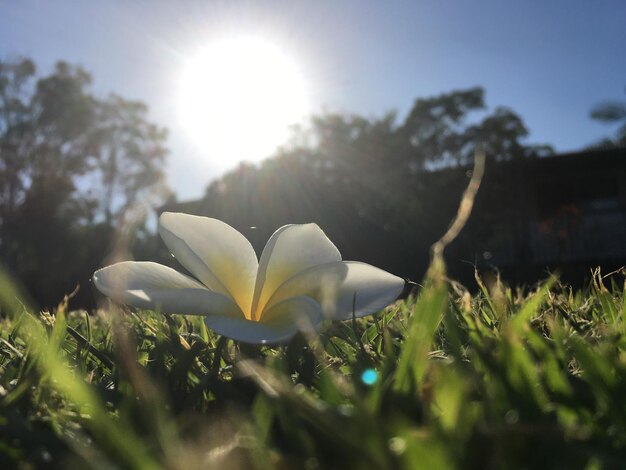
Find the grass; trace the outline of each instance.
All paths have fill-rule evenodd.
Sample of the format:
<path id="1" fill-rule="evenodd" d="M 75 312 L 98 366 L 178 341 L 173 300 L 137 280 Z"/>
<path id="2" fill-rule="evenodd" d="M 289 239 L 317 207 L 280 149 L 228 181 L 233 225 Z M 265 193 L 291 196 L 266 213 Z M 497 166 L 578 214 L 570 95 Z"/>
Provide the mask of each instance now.
<path id="1" fill-rule="evenodd" d="M 598 272 L 586 290 L 575 292 L 551 278 L 537 288 L 511 289 L 496 281 L 473 295 L 445 277 L 442 266 L 434 265 L 418 294 L 374 316 L 343 323 L 327 324 L 316 337 L 296 337 L 289 345 L 273 348 L 237 344 L 206 329 L 199 317 L 165 316 L 146 311 L 134 312 L 110 307 L 93 315 L 69 310 L 65 301 L 53 312 L 36 313 L 15 299 L 22 298 L 7 279 L 0 280 L 0 296 L 4 314 L 0 323 L 0 468 L 227 468 L 292 469 L 337 468 L 414 468 L 437 469 L 542 468 L 585 469 L 622 468 L 626 457 L 626 353 L 625 288 L 620 272 L 603 279 Z"/>

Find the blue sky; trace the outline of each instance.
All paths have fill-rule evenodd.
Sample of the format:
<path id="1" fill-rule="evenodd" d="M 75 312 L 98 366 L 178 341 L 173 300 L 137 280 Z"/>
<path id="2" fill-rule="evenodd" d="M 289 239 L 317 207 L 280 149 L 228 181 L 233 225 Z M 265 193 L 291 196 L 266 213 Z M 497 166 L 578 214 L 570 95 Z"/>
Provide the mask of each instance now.
<path id="1" fill-rule="evenodd" d="M 201 195 L 208 182 L 226 170 L 226 166 L 191 143 L 176 119 L 176 87 L 184 59 L 193 49 L 222 36 L 252 33 L 287 46 L 309 80 L 313 110 L 352 112 L 375 117 L 396 109 L 402 118 L 416 98 L 479 85 L 485 88 L 488 107 L 507 105 L 521 115 L 530 131 L 529 142 L 553 144 L 558 151 L 576 150 L 610 133 L 612 129 L 588 119 L 590 108 L 602 100 L 625 99 L 626 1 L 527 0 L 523 2 L 450 0 L 446 1 L 239 1 L 183 2 L 139 1 L 70 1 L 0 0 L 0 58 L 7 59 L 22 55 L 34 58 L 42 73 L 49 72 L 55 61 L 61 59 L 82 65 L 94 75 L 96 91 L 102 95 L 112 92 L 148 103 L 152 120 L 170 129 L 168 179 L 181 199 Z"/>

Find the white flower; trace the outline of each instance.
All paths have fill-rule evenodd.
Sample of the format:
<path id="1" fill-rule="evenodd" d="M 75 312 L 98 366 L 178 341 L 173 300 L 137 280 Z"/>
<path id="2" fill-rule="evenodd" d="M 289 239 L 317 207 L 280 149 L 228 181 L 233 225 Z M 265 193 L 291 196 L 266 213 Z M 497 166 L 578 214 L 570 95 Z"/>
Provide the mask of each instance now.
<path id="1" fill-rule="evenodd" d="M 277 230 L 267 242 L 259 262 L 249 241 L 234 228 L 217 219 L 167 212 L 161 215 L 159 222 L 160 235 L 174 256 L 197 280 L 163 265 L 151 262 L 120 262 L 96 271 L 93 277 L 94 284 L 103 293 L 118 302 L 141 308 L 158 310 L 165 313 L 202 315 L 207 326 L 218 333 L 243 342 L 260 344 L 285 342 L 302 329 L 318 326 L 323 318 L 343 320 L 352 318 L 353 312 L 357 317 L 377 312 L 396 300 L 404 288 L 404 280 L 378 268 L 364 263 L 342 260 L 339 251 L 316 224 L 286 225 Z"/>

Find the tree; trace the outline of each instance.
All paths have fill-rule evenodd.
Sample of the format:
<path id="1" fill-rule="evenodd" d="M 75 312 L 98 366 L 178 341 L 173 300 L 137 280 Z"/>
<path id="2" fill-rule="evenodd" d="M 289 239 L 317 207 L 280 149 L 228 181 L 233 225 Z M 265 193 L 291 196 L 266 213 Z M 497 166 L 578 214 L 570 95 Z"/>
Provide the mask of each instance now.
<path id="1" fill-rule="evenodd" d="M 423 99 L 417 99 L 409 114 L 399 130 L 402 135 L 406 147 L 405 154 L 408 159 L 405 164 L 412 173 L 431 167 L 466 163 L 471 157 L 471 150 L 467 146 L 474 143 L 475 134 L 466 132 L 465 120 L 470 112 L 484 109 L 484 91 L 480 88 L 472 88 Z"/>
<path id="2" fill-rule="evenodd" d="M 372 119 L 334 114 L 315 117 L 308 128 L 300 129 L 291 142 L 259 167 L 244 165 L 211 184 L 202 200 L 175 207 L 175 209 L 221 218 L 243 231 L 258 250 L 276 228 L 286 223 L 317 222 L 338 245 L 346 259 L 360 259 L 386 268 L 400 275 L 419 277 L 427 265 L 429 246 L 444 233 L 457 208 L 467 180 L 476 147 L 480 145 L 489 155 L 491 164 L 501 161 L 514 162 L 551 152 L 549 147 L 524 144 L 527 132 L 520 117 L 507 108 L 497 108 L 492 112 L 485 112 L 484 93 L 479 87 L 416 100 L 406 119 L 400 122 L 394 112 Z M 511 188 L 515 188 L 515 173 L 493 183 L 501 186 L 500 196 L 487 201 L 486 208 L 511 208 Z M 475 224 L 471 237 L 477 242 L 491 227 L 490 210 L 484 210 L 483 224 Z"/>
<path id="3" fill-rule="evenodd" d="M 26 137 L 30 131 L 32 124 L 29 102 L 29 96 L 32 92 L 32 83 L 35 72 L 35 65 L 29 59 L 10 63 L 0 63 L 0 186 L 1 190 L 0 199 L 0 246 L 2 255 L 6 260 L 11 248 L 11 242 L 9 234 L 9 225 L 14 217 L 14 212 L 24 189 L 25 181 L 25 169 L 28 164 L 27 159 L 19 157 L 29 145 Z"/>
<path id="4" fill-rule="evenodd" d="M 97 126 L 95 131 L 96 137 L 96 169 L 100 173 L 101 191 L 101 209 L 107 223 L 114 223 L 114 217 L 123 214 L 142 196 L 161 195 L 166 194 L 162 169 L 167 152 L 164 144 L 167 134 L 166 130 L 146 121 L 147 106 L 140 102 L 127 100 L 117 95 L 112 95 L 106 100 L 98 103 L 96 112 Z"/>
<path id="5" fill-rule="evenodd" d="M 33 61 L 24 59 L 0 64 L 0 260 L 24 282 L 35 298 L 45 305 L 56 303 L 80 281 L 84 285 L 103 257 L 114 233 L 116 222 L 137 200 L 164 188 L 163 167 L 166 155 L 164 130 L 147 121 L 147 106 L 114 95 L 102 100 L 91 93 L 92 78 L 84 69 L 61 62 L 57 63 L 52 73 L 46 76 L 38 76 Z M 151 204 L 160 204 L 158 197 Z"/>
<path id="6" fill-rule="evenodd" d="M 626 146 L 626 101 L 622 102 L 616 101 L 606 101 L 595 106 L 591 111 L 590 115 L 592 119 L 608 124 L 617 124 L 619 126 L 613 138 L 606 138 L 594 145 L 594 147 L 611 148 Z"/>

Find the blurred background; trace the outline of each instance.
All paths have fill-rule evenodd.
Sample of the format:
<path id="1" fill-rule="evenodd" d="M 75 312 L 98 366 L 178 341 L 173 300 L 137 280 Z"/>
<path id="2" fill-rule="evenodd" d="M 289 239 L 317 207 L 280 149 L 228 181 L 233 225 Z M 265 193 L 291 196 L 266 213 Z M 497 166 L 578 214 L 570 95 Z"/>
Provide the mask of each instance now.
<path id="1" fill-rule="evenodd" d="M 607 271 L 626 264 L 626 61 L 620 58 L 626 37 L 624 1 L 573 2 L 569 1 L 504 3 L 496 1 L 330 2 L 155 1 L 57 2 L 0 0 L 0 261 L 42 307 L 53 306 L 80 285 L 71 305 L 88 308 L 95 304 L 89 277 L 97 267 L 123 258 L 174 263 L 155 233 L 158 213 L 170 210 L 221 218 L 245 234 L 259 252 L 273 231 L 285 223 L 318 222 L 347 259 L 360 259 L 419 282 L 427 266 L 430 245 L 445 233 L 471 175 L 475 147 L 487 152 L 486 173 L 469 224 L 445 254 L 451 275 L 471 287 L 475 270 L 498 273 L 510 283 L 531 283 L 556 270 L 567 281 L 580 285 L 596 265 Z"/>

